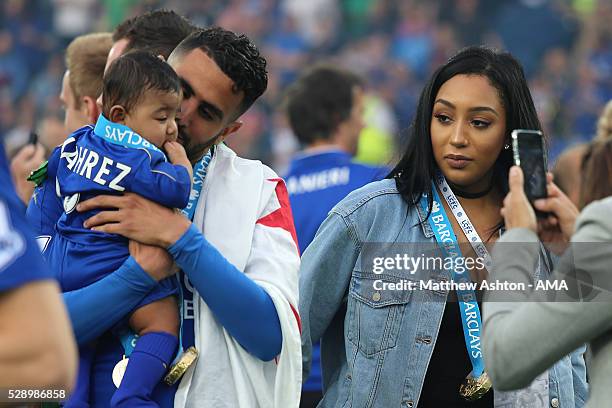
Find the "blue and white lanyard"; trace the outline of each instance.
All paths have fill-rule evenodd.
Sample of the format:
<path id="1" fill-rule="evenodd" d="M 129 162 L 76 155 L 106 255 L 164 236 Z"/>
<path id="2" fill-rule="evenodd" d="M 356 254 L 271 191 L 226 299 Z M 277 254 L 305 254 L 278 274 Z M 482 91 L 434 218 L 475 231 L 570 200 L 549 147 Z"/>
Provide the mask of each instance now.
<path id="1" fill-rule="evenodd" d="M 195 312 L 194 295 L 194 290 L 186 274 L 181 269 L 176 276 L 179 282 L 180 298 L 181 324 L 181 344 L 184 351 L 195 344 L 194 325 Z M 194 167 L 192 185 L 189 201 L 186 207 L 180 211 L 190 220 L 193 221 L 199 197 L 200 197 L 208 168 L 212 158 L 214 146 L 196 163 Z"/>
<path id="2" fill-rule="evenodd" d="M 112 122 L 106 118 L 101 114 L 98 119 L 94 128 L 94 134 L 110 143 L 130 148 L 135 148 L 139 149 L 143 148 L 160 153 L 165 156 L 165 154 L 158 148 L 143 137 L 128 127 L 121 124 Z"/>
<path id="3" fill-rule="evenodd" d="M 434 233 L 444 257 L 453 259 L 453 265 L 456 259 L 463 257 L 457 239 L 453 231 L 436 188 L 439 187 L 448 205 L 467 238 L 478 256 L 483 258 L 486 269 L 490 271 L 491 259 L 489 253 L 462 207 L 443 176 L 439 172 L 436 176 L 436 182 L 432 182 L 433 200 L 432 212 L 428 218 L 428 222 Z M 482 319 L 474 291 L 470 289 L 456 290 L 460 309 L 465 342 L 472 365 L 473 370 L 471 374 L 474 378 L 478 378 L 484 371 L 484 365 L 481 348 Z M 464 282 L 471 283 L 468 271 L 459 272 L 452 270 L 452 280 L 458 283 Z M 428 212 L 428 203 L 427 196 L 423 195 L 420 200 L 420 204 L 424 211 Z"/>
<path id="4" fill-rule="evenodd" d="M 176 276 L 179 285 L 181 322 L 180 333 L 180 343 L 184 350 L 195 344 L 194 333 L 194 318 L 188 319 L 185 318 L 186 309 L 193 311 L 194 306 L 193 295 L 193 288 L 183 271 L 179 271 Z M 190 220 L 193 220 L 197 203 L 201 193 L 208 167 L 212 158 L 212 148 L 199 160 L 194 167 L 192 185 L 190 196 L 187 206 L 180 211 Z M 124 348 L 125 356 L 129 358 L 134 348 L 138 336 L 134 334 L 131 330 L 125 330 L 120 335 L 120 340 Z M 186 305 L 191 305 L 191 307 L 187 308 Z"/>

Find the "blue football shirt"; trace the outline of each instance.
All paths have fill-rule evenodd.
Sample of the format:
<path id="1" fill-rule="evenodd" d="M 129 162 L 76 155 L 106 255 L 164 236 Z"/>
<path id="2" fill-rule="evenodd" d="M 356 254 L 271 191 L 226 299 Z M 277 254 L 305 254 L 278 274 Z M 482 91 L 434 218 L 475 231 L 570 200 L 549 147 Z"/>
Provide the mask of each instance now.
<path id="1" fill-rule="evenodd" d="M 294 219 L 300 252 L 302 254 L 313 239 L 319 227 L 333 207 L 351 192 L 371 182 L 383 179 L 389 172 L 389 168 L 364 165 L 354 162 L 349 154 L 339 150 L 327 150 L 309 154 L 296 155 L 290 164 L 289 170 L 285 177 Z M 303 389 L 309 391 L 321 390 L 320 346 L 317 342 L 313 345 L 312 356 L 312 367 L 310 376 L 304 384 Z"/>
<path id="2" fill-rule="evenodd" d="M 314 237 L 320 225 L 325 219 L 331 209 L 351 192 L 371 182 L 383 179 L 389 172 L 388 167 L 379 167 L 366 165 L 354 162 L 349 154 L 339 150 L 328 150 L 311 154 L 301 154 L 295 157 L 290 164 L 289 170 L 285 177 L 297 232 L 300 253 L 303 253 Z"/>
<path id="3" fill-rule="evenodd" d="M 30 215 L 40 220 L 39 232 L 53 237 L 44 255 L 56 274 L 63 291 L 70 291 L 89 285 L 117 269 L 129 255 L 127 239 L 121 236 L 94 231 L 83 227 L 83 222 L 101 210 L 82 212 L 76 211 L 76 205 L 80 202 L 101 194 L 118 194 L 133 192 L 168 207 L 183 208 L 187 204 L 191 190 L 191 178 L 186 168 L 168 162 L 164 153 L 127 127 L 112 123 L 101 116 L 96 126 L 86 126 L 77 130 L 69 136 L 59 149 L 55 149 L 49 161 L 48 176 L 55 174 L 55 181 L 47 180 L 44 191 L 36 191 L 37 195 L 48 194 L 34 199 L 40 200 L 39 208 L 33 207 Z M 57 200 L 49 197 L 52 188 L 60 199 L 63 211 L 52 233 L 43 217 L 56 216 Z M 154 298 L 161 298 L 175 292 L 174 279 L 162 281 Z M 153 298 L 147 297 L 148 304 Z M 44 238 L 39 235 L 39 243 Z"/>
<path id="4" fill-rule="evenodd" d="M 25 207 L 15 193 L 11 178 L 3 145 L 0 142 L 0 292 L 4 292 L 35 280 L 50 279 L 54 276 L 50 269 L 44 264 L 32 232 L 25 218 Z"/>

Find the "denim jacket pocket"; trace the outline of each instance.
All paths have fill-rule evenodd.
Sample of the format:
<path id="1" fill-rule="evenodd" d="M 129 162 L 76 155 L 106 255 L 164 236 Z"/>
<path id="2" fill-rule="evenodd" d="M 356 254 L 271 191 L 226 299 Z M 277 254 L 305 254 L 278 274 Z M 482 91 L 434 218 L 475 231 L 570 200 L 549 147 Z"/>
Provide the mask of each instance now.
<path id="1" fill-rule="evenodd" d="M 347 337 L 358 350 L 367 356 L 371 356 L 391 348 L 395 347 L 403 315 L 411 296 L 411 291 L 405 287 L 406 279 L 400 277 L 384 274 L 380 275 L 369 273 L 354 271 L 349 289 L 348 306 L 348 330 Z"/>

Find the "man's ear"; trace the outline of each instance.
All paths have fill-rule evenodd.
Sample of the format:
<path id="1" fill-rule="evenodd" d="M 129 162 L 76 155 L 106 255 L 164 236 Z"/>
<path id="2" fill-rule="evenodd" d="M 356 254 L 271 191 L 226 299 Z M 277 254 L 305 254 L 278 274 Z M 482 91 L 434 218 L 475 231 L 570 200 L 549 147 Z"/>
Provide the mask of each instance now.
<path id="1" fill-rule="evenodd" d="M 100 109 L 99 109 L 95 99 L 85 95 L 82 99 L 82 104 L 85 110 L 85 114 L 89 123 L 96 123 L 98 117 L 100 113 Z"/>
<path id="2" fill-rule="evenodd" d="M 233 133 L 237 132 L 242 126 L 243 122 L 239 121 L 236 121 L 229 123 L 223 131 L 219 134 L 218 139 L 215 144 L 218 144 L 224 141 L 227 137 Z"/>
<path id="3" fill-rule="evenodd" d="M 124 124 L 127 112 L 126 111 L 124 107 L 120 105 L 114 105 L 110 110 L 109 114 L 109 118 L 108 118 L 111 122 Z"/>

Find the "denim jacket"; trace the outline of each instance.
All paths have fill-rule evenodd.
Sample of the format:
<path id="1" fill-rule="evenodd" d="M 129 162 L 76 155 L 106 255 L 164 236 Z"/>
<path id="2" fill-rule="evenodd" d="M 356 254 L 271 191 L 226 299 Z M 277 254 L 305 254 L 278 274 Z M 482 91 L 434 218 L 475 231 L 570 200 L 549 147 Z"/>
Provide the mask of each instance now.
<path id="1" fill-rule="evenodd" d="M 389 179 L 372 183 L 352 193 L 335 207 L 321 226 L 314 240 L 303 254 L 300 275 L 300 313 L 302 320 L 302 339 L 304 379 L 310 369 L 311 348 L 313 343 L 320 339 L 324 395 L 320 407 L 357 407 L 408 408 L 417 406 L 429 363 L 440 327 L 448 291 L 422 290 L 416 291 L 376 290 L 372 281 L 380 279 L 384 282 L 399 282 L 403 279 L 419 279 L 398 272 L 377 274 L 368 271 L 361 265 L 363 244 L 368 243 L 426 243 L 430 248 L 435 242 L 435 237 L 427 222 L 422 222 L 426 215 L 419 206 L 410 206 L 403 200 L 396 187 L 395 181 Z M 549 398 L 551 406 L 567 408 L 582 407 L 587 396 L 585 365 L 581 349 L 557 362 L 549 371 Z M 442 282 L 449 279 L 448 271 L 433 271 L 427 278 Z M 551 268 L 541 261 L 540 277 L 545 277 Z M 417 244 L 405 247 L 413 249 L 415 258 L 421 254 Z"/>

